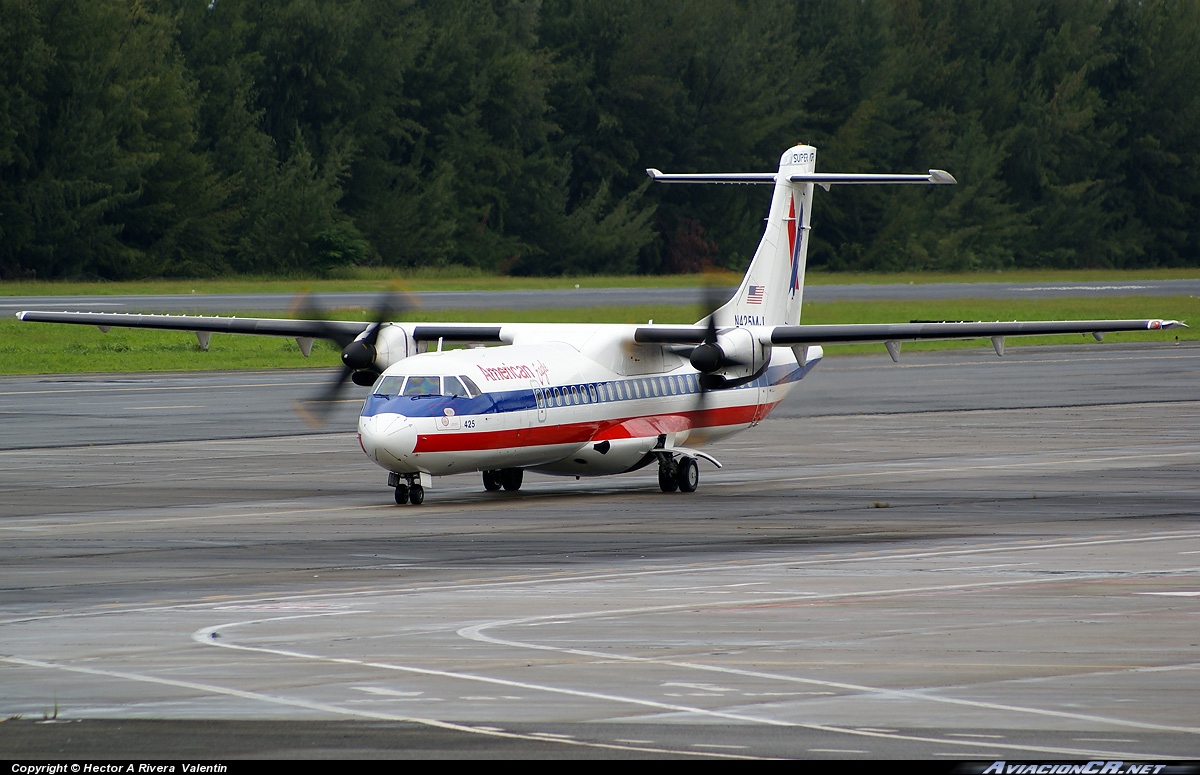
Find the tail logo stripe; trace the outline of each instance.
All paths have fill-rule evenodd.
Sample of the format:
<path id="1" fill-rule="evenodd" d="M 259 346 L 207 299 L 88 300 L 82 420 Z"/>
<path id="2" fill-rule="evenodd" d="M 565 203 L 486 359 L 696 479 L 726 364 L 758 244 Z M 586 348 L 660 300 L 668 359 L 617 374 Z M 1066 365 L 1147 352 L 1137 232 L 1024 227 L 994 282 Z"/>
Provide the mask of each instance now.
<path id="1" fill-rule="evenodd" d="M 799 289 L 800 253 L 803 237 L 803 207 L 801 207 L 798 218 L 795 211 L 795 201 L 793 196 L 789 205 L 789 220 L 788 224 L 789 246 L 791 254 L 791 270 L 789 295 L 793 298 Z"/>

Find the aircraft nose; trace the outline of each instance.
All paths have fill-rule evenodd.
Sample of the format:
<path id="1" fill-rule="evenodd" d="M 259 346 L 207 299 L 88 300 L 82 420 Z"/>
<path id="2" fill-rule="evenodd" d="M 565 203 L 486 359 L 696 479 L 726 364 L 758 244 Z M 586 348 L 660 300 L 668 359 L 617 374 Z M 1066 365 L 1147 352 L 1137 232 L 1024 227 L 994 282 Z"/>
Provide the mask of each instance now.
<path id="1" fill-rule="evenodd" d="M 403 415 L 393 414 L 382 414 L 369 417 L 359 417 L 359 439 L 364 452 L 379 464 L 389 466 L 411 467 L 411 460 L 416 441 L 416 431 L 409 419 Z"/>

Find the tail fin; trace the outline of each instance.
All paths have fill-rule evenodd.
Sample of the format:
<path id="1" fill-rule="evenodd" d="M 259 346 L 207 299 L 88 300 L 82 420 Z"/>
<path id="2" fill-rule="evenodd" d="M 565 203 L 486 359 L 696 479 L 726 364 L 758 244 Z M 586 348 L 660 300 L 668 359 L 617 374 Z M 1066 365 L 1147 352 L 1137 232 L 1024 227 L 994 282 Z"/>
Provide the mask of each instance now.
<path id="1" fill-rule="evenodd" d="M 789 149 L 780 157 L 778 173 L 665 174 L 654 169 L 646 170 L 655 181 L 672 183 L 774 184 L 774 192 L 763 236 L 740 286 L 734 296 L 713 314 L 717 327 L 755 325 L 773 326 L 797 324 L 800 318 L 814 185 L 827 189 L 834 184 L 954 184 L 956 179 L 944 171 L 931 170 L 926 174 L 852 174 L 815 172 L 816 148 L 801 144 Z"/>
<path id="2" fill-rule="evenodd" d="M 791 177 L 812 175 L 815 167 L 816 149 L 811 146 L 797 145 L 784 153 L 780 160 L 778 174 L 774 176 L 774 190 L 763 236 L 740 286 L 734 296 L 713 315 L 718 327 L 749 325 L 789 325 L 798 323 L 801 309 L 814 184 L 810 182 L 792 182 Z"/>

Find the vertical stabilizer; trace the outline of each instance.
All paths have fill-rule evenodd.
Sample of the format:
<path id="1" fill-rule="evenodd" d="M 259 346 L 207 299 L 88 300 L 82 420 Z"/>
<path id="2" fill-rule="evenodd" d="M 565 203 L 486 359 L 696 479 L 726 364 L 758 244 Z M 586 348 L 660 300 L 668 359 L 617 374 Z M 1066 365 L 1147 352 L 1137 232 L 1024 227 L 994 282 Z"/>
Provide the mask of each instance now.
<path id="1" fill-rule="evenodd" d="M 793 182 L 792 176 L 811 176 L 815 169 L 816 148 L 806 145 L 796 145 L 781 156 L 764 233 L 740 287 L 732 298 L 714 313 L 717 327 L 740 325 L 790 325 L 798 323 L 801 309 L 814 184 L 810 182 Z"/>
<path id="2" fill-rule="evenodd" d="M 827 190 L 833 185 L 913 184 L 918 185 L 951 185 L 957 181 L 943 170 L 930 170 L 925 174 L 815 173 L 816 148 L 800 144 L 789 149 L 781 156 L 777 173 L 728 173 L 666 174 L 654 168 L 646 171 L 658 183 L 774 184 L 774 191 L 763 236 L 743 280 L 734 297 L 712 314 L 716 327 L 796 325 L 800 319 L 814 186 L 819 185 Z"/>

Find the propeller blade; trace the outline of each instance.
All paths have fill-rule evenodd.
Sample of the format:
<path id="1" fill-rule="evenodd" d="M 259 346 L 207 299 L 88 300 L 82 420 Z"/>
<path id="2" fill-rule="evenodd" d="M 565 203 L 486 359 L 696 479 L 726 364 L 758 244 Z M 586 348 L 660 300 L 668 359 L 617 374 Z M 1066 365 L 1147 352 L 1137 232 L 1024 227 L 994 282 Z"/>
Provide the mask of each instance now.
<path id="1" fill-rule="evenodd" d="M 295 402 L 294 410 L 312 427 L 323 427 L 347 384 L 358 373 L 365 372 L 380 373 L 375 362 L 377 355 L 376 346 L 380 332 L 385 324 L 398 312 L 405 308 L 405 299 L 395 291 L 382 294 L 371 317 L 372 323 L 362 335 L 344 345 L 341 355 L 343 367 L 335 379 L 316 395 L 306 400 Z M 323 312 L 315 307 L 309 295 L 305 293 L 300 296 L 292 307 L 308 319 L 321 321 L 325 319 Z"/>

